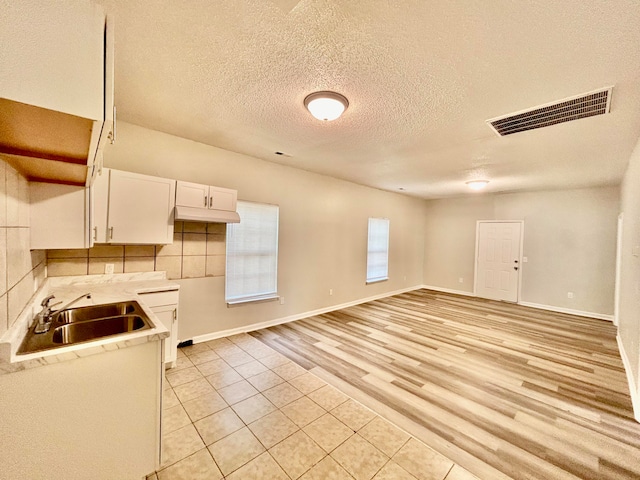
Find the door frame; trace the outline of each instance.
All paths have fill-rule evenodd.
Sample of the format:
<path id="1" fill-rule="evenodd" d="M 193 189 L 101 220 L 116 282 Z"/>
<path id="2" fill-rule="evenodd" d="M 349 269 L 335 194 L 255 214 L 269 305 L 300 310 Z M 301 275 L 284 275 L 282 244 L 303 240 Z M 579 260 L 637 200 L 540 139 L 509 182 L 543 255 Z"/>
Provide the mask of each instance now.
<path id="1" fill-rule="evenodd" d="M 614 301 L 614 316 L 613 323 L 616 327 L 619 325 L 620 293 L 621 272 L 622 264 L 622 244 L 624 224 L 624 213 L 622 212 L 618 215 L 617 224 L 616 255 L 616 269 L 615 278 Z"/>
<path id="2" fill-rule="evenodd" d="M 517 278 L 518 279 L 516 304 L 520 304 L 521 298 L 522 276 L 523 264 L 522 257 L 523 259 L 524 237 L 524 220 L 476 220 L 476 227 L 475 249 L 474 264 L 474 274 L 473 295 L 477 297 L 478 262 L 479 246 L 479 232 L 480 224 L 485 223 L 516 223 L 520 224 L 520 239 L 519 252 Z"/>

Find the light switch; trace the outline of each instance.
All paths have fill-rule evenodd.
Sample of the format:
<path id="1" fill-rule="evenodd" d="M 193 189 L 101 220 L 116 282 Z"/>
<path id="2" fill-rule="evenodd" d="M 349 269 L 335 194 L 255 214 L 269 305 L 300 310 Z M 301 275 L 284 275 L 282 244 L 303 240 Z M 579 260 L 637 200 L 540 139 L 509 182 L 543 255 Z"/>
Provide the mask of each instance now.
<path id="1" fill-rule="evenodd" d="M 523 263 L 527 263 L 528 261 L 528 257 L 524 256 L 523 258 L 522 256 L 522 261 Z"/>

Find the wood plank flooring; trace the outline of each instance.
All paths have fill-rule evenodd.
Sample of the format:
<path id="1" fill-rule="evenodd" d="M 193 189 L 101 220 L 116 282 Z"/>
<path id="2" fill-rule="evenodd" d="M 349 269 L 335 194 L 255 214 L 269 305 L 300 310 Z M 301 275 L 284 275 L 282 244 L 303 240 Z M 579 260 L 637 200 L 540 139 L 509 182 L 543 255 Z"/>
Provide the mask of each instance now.
<path id="1" fill-rule="evenodd" d="M 250 333 L 255 337 L 341 389 L 482 479 L 640 479 L 640 425 L 634 421 L 625 373 L 615 340 L 616 329 L 610 322 L 550 312 L 505 303 L 441 293 L 422 289 Z"/>

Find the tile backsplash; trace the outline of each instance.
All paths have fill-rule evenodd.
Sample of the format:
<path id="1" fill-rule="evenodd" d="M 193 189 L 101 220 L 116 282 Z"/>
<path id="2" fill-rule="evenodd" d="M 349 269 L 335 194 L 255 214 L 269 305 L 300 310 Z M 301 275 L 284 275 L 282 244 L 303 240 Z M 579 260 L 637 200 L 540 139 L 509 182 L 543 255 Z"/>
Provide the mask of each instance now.
<path id="1" fill-rule="evenodd" d="M 15 321 L 45 278 L 45 252 L 41 250 L 30 251 L 29 204 L 29 185 L 27 179 L 6 162 L 0 158 L 0 336 L 4 333 Z"/>
<path id="2" fill-rule="evenodd" d="M 89 249 L 47 250 L 47 269 L 49 277 L 58 276 L 96 274 L 105 274 L 105 264 L 114 264 L 114 273 L 126 273 L 156 271 L 166 271 L 168 279 L 194 278 L 225 275 L 226 251 L 226 224 L 212 223 L 184 222 L 179 221 L 174 224 L 174 242 L 169 245 L 97 245 Z"/>

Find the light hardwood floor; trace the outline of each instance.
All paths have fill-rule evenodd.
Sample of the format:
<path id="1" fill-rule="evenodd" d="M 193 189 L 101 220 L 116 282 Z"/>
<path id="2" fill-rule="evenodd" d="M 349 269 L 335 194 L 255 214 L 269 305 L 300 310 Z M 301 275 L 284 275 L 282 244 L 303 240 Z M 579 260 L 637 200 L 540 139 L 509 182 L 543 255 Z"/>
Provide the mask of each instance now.
<path id="1" fill-rule="evenodd" d="M 250 333 L 259 339 L 374 410 L 482 479 L 640 479 L 640 425 L 634 421 L 625 373 L 615 340 L 616 329 L 610 322 L 550 312 L 505 303 L 441 293 L 422 289 Z"/>

